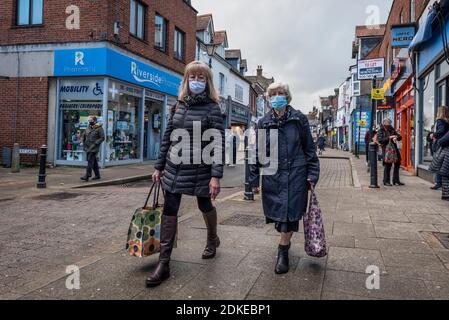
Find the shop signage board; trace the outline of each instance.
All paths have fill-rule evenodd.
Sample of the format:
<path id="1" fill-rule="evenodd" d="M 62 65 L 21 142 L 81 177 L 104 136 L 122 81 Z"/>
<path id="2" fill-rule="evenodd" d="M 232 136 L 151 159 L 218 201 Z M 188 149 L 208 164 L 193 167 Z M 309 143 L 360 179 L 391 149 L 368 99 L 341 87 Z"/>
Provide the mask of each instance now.
<path id="1" fill-rule="evenodd" d="M 60 100 L 87 101 L 102 101 L 104 93 L 103 94 L 104 86 L 104 80 L 100 78 L 98 79 L 64 79 L 60 81 L 59 94 Z"/>
<path id="2" fill-rule="evenodd" d="M 62 110 L 93 110 L 91 109 L 101 110 L 104 104 L 100 103 L 80 102 L 61 102 L 58 107 Z"/>
<path id="3" fill-rule="evenodd" d="M 370 80 L 376 77 L 379 79 L 384 78 L 385 74 L 384 58 L 377 58 L 379 59 L 363 60 L 358 61 L 358 80 Z"/>
<path id="4" fill-rule="evenodd" d="M 409 47 L 416 33 L 416 26 L 413 24 L 407 24 L 405 25 L 396 25 L 391 27 L 392 41 L 392 47 L 394 48 L 398 48 Z"/>
<path id="5" fill-rule="evenodd" d="M 109 76 L 148 88 L 154 90 L 172 95 L 177 96 L 181 82 L 181 78 L 164 71 L 160 70 L 155 67 L 108 48 L 79 48 L 81 49 L 60 50 L 56 50 L 54 54 L 54 76 L 61 77 L 86 76 Z"/>

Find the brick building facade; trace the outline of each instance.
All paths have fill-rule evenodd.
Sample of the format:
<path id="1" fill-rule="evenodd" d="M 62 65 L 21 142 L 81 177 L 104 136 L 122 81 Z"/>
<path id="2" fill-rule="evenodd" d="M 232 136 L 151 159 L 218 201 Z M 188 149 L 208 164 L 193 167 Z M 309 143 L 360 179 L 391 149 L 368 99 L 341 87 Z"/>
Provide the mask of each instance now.
<path id="1" fill-rule="evenodd" d="M 12 146 L 16 141 L 24 148 L 38 149 L 43 143 L 49 146 L 49 161 L 55 164 L 83 165 L 85 158 L 74 155 L 79 151 L 78 136 L 85 126 L 86 116 L 91 114 L 100 116 L 105 124 L 105 130 L 109 135 L 109 140 L 102 152 L 102 165 L 108 165 L 153 159 L 166 122 L 167 110 L 176 103 L 177 91 L 186 64 L 195 59 L 196 17 L 197 13 L 188 0 L 112 0 L 86 1 L 43 0 L 42 8 L 36 8 L 37 16 L 31 9 L 28 23 L 22 23 L 29 18 L 18 7 L 18 0 L 0 1 L 0 87 L 1 99 L 0 118 L 3 124 L 0 134 L 0 149 Z M 84 87 L 89 88 L 90 93 L 97 91 L 98 99 L 91 94 L 96 103 L 77 95 L 60 94 L 63 87 L 72 90 Z M 75 19 L 71 19 L 79 12 L 79 29 Z M 120 133 L 122 141 L 117 141 Z M 30 160 L 23 156 L 22 161 Z"/>

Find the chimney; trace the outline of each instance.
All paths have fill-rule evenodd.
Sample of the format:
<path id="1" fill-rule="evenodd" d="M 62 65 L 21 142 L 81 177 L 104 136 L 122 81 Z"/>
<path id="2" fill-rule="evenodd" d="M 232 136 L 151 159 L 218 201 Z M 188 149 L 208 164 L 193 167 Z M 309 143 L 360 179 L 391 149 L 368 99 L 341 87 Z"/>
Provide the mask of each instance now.
<path id="1" fill-rule="evenodd" d="M 258 77 L 262 77 L 263 70 L 261 65 L 260 64 L 257 68 L 257 75 Z"/>

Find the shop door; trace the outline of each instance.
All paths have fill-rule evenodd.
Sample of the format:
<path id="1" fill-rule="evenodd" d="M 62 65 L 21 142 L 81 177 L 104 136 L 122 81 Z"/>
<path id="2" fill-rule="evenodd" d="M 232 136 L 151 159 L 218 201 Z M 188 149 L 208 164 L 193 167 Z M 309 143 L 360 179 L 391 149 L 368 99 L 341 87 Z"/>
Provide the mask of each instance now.
<path id="1" fill-rule="evenodd" d="M 162 139 L 162 115 L 163 103 L 150 100 L 145 100 L 144 129 L 144 160 L 157 160 L 159 155 L 160 146 Z"/>
<path id="2" fill-rule="evenodd" d="M 413 106 L 403 110 L 399 115 L 398 122 L 400 122 L 400 133 L 403 139 L 402 140 L 401 157 L 402 159 L 401 166 L 408 171 L 413 172 L 414 170 L 414 110 Z"/>

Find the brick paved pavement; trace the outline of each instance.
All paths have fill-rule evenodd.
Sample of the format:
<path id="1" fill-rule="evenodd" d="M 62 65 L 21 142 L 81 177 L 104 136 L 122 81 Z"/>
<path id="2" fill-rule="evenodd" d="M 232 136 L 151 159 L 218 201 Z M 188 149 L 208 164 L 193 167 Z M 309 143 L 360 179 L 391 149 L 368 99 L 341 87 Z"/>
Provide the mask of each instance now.
<path id="1" fill-rule="evenodd" d="M 449 232 L 449 204 L 441 202 L 439 194 L 429 190 L 430 184 L 418 178 L 404 174 L 403 179 L 407 187 L 373 190 L 367 188 L 369 177 L 363 160 L 352 159 L 353 168 L 347 166 L 347 160 L 322 159 L 322 182 L 317 192 L 322 206 L 330 254 L 325 259 L 314 259 L 306 256 L 303 249 L 303 233 L 295 235 L 291 251 L 291 273 L 277 277 L 273 272 L 278 235 L 271 226 L 257 227 L 220 225 L 219 230 L 223 243 L 215 260 L 201 261 L 201 254 L 205 241 L 205 226 L 193 200 L 186 197 L 183 203 L 179 234 L 179 246 L 173 254 L 172 278 L 159 288 L 152 290 L 145 289 L 145 276 L 155 265 L 157 257 L 137 260 L 123 252 L 123 245 L 132 211 L 144 198 L 148 186 L 97 188 L 93 190 L 68 190 L 80 194 L 74 198 L 56 201 L 35 199 L 30 195 L 11 201 L 0 201 L 0 299 L 269 299 L 449 299 L 449 251 L 438 242 L 431 232 Z M 237 214 L 246 214 L 262 219 L 260 200 L 249 204 L 241 200 L 241 195 L 227 198 L 239 189 L 227 189 L 217 204 L 221 222 Z M 70 263 L 81 267 L 81 290 L 67 291 L 65 269 Z M 379 266 L 381 273 L 381 290 L 366 290 L 365 283 L 367 278 L 366 269 L 369 265 Z M 355 179 L 361 182 L 361 188 L 346 185 L 352 169 L 358 173 Z M 349 157 L 348 153 L 332 151 L 332 156 Z M 345 172 L 336 174 L 339 169 Z"/>

